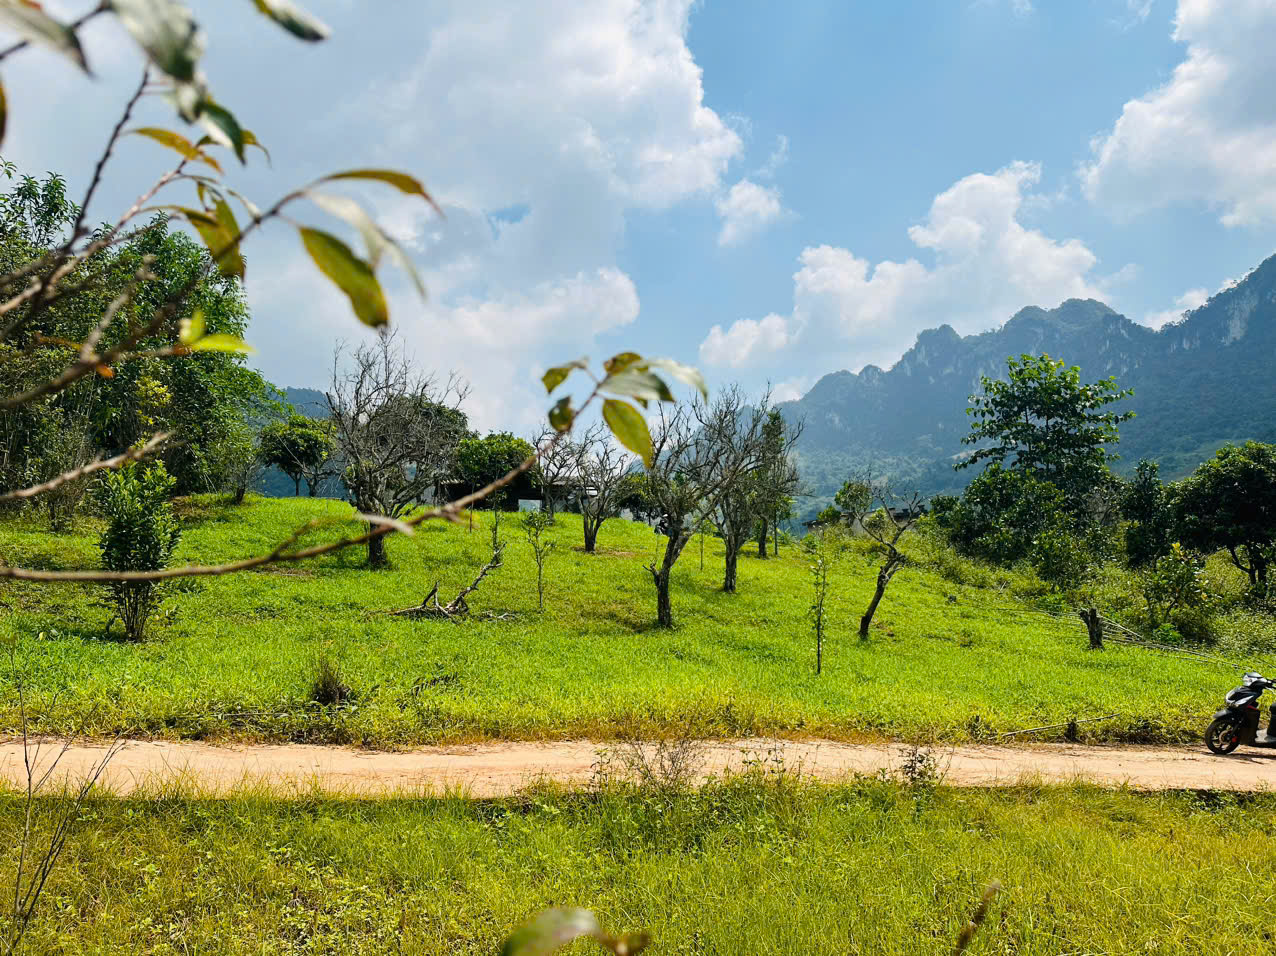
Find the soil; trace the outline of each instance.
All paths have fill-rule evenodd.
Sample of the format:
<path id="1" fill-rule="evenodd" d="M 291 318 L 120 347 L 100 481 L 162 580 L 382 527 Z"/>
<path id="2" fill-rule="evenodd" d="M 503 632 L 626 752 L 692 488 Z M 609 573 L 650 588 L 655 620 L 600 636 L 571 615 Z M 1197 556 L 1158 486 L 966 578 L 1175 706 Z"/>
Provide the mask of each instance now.
<path id="1" fill-rule="evenodd" d="M 504 796 L 547 778 L 570 787 L 589 784 L 604 747 L 591 741 L 497 743 L 386 752 L 300 744 L 224 746 L 194 742 L 126 741 L 107 766 L 99 783 L 119 795 L 182 783 L 201 794 L 220 795 L 262 786 L 280 795 L 326 793 L 356 796 L 394 796 L 458 790 L 475 797 Z M 1044 744 L 1032 746 L 976 746 L 934 747 L 928 751 L 945 784 L 976 787 L 1078 781 L 1144 790 L 1187 789 L 1253 791 L 1276 787 L 1276 751 L 1240 750 L 1228 757 L 1211 756 L 1203 747 L 1094 747 Z M 751 762 L 828 781 L 881 772 L 899 774 L 911 750 L 907 745 L 749 739 L 695 744 L 695 778 L 741 769 Z M 106 743 L 80 741 L 64 752 L 50 776 L 50 786 L 80 781 L 106 753 Z M 0 742 L 0 782 L 26 787 L 21 740 Z M 39 773 L 50 767 L 62 744 L 45 741 L 38 756 Z M 610 745 L 613 755 L 624 746 Z M 613 757 L 611 767 L 624 765 Z"/>

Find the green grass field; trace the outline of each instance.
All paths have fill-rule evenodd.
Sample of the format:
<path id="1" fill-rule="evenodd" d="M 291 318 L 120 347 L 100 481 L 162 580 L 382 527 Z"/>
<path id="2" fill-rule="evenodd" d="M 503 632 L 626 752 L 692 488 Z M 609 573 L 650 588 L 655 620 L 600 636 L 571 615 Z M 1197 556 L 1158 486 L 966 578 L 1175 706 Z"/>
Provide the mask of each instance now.
<path id="1" fill-rule="evenodd" d="M 1003 587 L 967 587 L 922 566 L 901 570 L 887 594 L 868 643 L 856 640 L 855 628 L 870 593 L 874 570 L 862 556 L 847 554 L 834 569 L 824 675 L 815 676 L 807 557 L 790 547 L 776 560 L 742 557 L 738 594 L 721 593 L 721 543 L 707 539 L 704 570 L 694 540 L 674 570 L 675 631 L 654 628 L 654 590 L 645 566 L 661 542 L 646 526 L 615 520 L 603 527 L 596 556 L 581 553 L 579 517 L 560 515 L 549 560 L 546 611 L 537 613 L 532 553 L 512 515 L 505 518 L 506 562 L 469 601 L 476 614 L 509 612 L 508 621 L 409 621 L 384 612 L 418 603 L 436 578 L 446 601 L 488 556 L 488 513 L 477 516 L 475 530 L 436 523 L 389 542 L 393 570 L 370 573 L 358 548 L 309 563 L 171 584 L 144 644 L 128 644 L 105 635 L 109 613 L 103 588 L 11 582 L 0 585 L 0 637 L 17 647 L 39 729 L 114 734 L 349 742 L 378 746 L 501 738 L 612 737 L 686 727 L 705 736 L 761 734 L 961 740 L 1086 717 L 1119 715 L 1083 728 L 1092 739 L 1161 741 L 1192 738 L 1236 675 L 1222 668 L 1126 646 L 1088 653 L 1079 622 L 1042 615 Z M 335 501 L 252 499 L 239 509 L 198 498 L 179 504 L 185 529 L 179 561 L 217 562 L 259 554 L 310 518 L 347 518 L 349 506 Z M 96 530 L 90 519 L 74 535 L 54 536 L 32 521 L 0 523 L 0 556 L 46 569 L 96 566 Z M 319 660 L 334 660 L 356 697 L 350 706 L 319 707 L 309 700 Z M 0 727 L 18 725 L 12 674 L 6 673 Z M 313 533 L 316 541 L 342 532 L 335 525 Z"/>
<path id="2" fill-rule="evenodd" d="M 585 905 L 613 930 L 649 930 L 654 953 L 947 954 L 985 886 L 997 879 L 1004 887 L 969 952 L 979 954 L 1231 954 L 1269 951 L 1272 937 L 1276 854 L 1276 798 L 1235 799 L 1181 794 L 1146 796 L 1081 788 L 958 791 L 871 781 L 831 788 L 760 781 L 756 776 L 683 793 L 618 790 L 572 796 L 532 792 L 519 799 L 489 802 L 442 799 L 368 802 L 278 801 L 259 796 L 207 801 L 169 794 L 150 801 L 97 798 L 84 808 L 30 933 L 31 953 L 494 954 L 511 928 L 547 905 Z M 0 845 L 12 847 L 22 817 L 11 799 L 0 813 Z M 12 857 L 0 877 L 11 880 Z M 581 944 L 572 953 L 600 952 Z"/>

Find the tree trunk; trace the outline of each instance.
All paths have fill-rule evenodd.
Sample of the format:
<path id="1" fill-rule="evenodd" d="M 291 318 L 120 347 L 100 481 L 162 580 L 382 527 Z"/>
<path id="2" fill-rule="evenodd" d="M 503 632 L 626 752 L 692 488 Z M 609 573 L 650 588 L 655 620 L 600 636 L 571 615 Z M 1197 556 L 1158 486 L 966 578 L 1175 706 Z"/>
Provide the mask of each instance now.
<path id="1" fill-rule="evenodd" d="M 385 536 L 381 535 L 368 540 L 367 544 L 368 552 L 368 563 L 370 568 L 374 569 L 381 569 L 388 566 L 388 560 L 385 547 Z"/>
<path id="2" fill-rule="evenodd" d="M 896 568 L 888 558 L 888 563 L 882 567 L 879 571 L 874 595 L 865 613 L 861 619 L 859 630 L 859 637 L 863 640 L 868 638 L 868 632 L 873 618 L 895 569 Z"/>
<path id="3" fill-rule="evenodd" d="M 739 546 L 729 539 L 723 539 L 726 547 L 724 580 L 722 590 L 727 593 L 736 593 L 737 569 Z"/>
<path id="4" fill-rule="evenodd" d="M 670 574 L 668 569 L 663 569 L 654 575 L 657 592 L 658 613 L 657 622 L 660 627 L 673 628 L 673 620 L 670 596 Z"/>
<path id="5" fill-rule="evenodd" d="M 236 506 L 241 505 L 245 498 L 247 490 L 247 486 L 235 488 L 231 503 Z"/>
<path id="6" fill-rule="evenodd" d="M 1079 616 L 1086 626 L 1089 640 L 1088 648 L 1092 650 L 1103 650 L 1103 625 L 1096 608 L 1090 608 L 1079 611 Z"/>
<path id="7" fill-rule="evenodd" d="M 319 480 L 312 481 L 307 478 L 307 488 L 309 497 L 316 497 L 317 495 Z"/>
<path id="8" fill-rule="evenodd" d="M 779 551 L 779 519 L 778 516 L 774 522 L 772 529 L 773 555 L 778 557 Z"/>
<path id="9" fill-rule="evenodd" d="M 760 520 L 760 530 L 758 540 L 758 557 L 764 559 L 768 557 L 767 545 L 769 526 L 767 519 Z"/>
<path id="10" fill-rule="evenodd" d="M 299 498 L 300 494 L 300 477 L 295 477 L 294 480 L 295 487 L 294 496 Z"/>
<path id="11" fill-rule="evenodd" d="M 587 553 L 595 553 L 596 539 L 600 527 L 587 519 L 583 522 L 584 534 L 584 551 Z"/>
<path id="12" fill-rule="evenodd" d="M 1268 578 L 1268 562 L 1266 557 L 1259 548 L 1249 548 L 1251 566 L 1254 572 L 1254 590 L 1261 596 L 1265 596 L 1267 592 Z"/>

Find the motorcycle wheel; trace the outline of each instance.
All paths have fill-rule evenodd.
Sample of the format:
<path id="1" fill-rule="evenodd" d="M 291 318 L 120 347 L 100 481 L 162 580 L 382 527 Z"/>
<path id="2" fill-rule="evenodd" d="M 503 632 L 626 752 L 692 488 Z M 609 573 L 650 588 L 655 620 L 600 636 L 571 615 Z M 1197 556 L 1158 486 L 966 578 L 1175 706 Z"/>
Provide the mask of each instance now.
<path id="1" fill-rule="evenodd" d="M 1235 722 L 1226 718 L 1217 718 L 1210 724 L 1205 733 L 1204 741 L 1208 749 L 1216 755 L 1226 755 L 1231 753 L 1239 746 L 1240 740 L 1239 728 Z"/>

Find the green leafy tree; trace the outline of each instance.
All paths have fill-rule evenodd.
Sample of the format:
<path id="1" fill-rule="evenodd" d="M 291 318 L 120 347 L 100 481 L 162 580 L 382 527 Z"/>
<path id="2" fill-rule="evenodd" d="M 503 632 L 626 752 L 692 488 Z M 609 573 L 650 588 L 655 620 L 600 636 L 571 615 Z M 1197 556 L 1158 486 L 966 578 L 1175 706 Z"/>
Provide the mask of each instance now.
<path id="1" fill-rule="evenodd" d="M 159 571 L 167 566 L 180 537 L 180 529 L 169 502 L 176 483 L 160 462 L 144 469 L 133 463 L 103 477 L 100 498 L 106 525 L 99 542 L 103 566 L 108 572 Z M 158 586 L 154 581 L 116 581 L 108 585 L 128 640 L 142 640 L 149 615 L 157 602 Z"/>
<path id="2" fill-rule="evenodd" d="M 1127 560 L 1131 567 L 1145 567 L 1169 552 L 1173 542 L 1174 528 L 1174 515 L 1169 493 L 1159 476 L 1159 465 L 1155 462 L 1142 460 L 1137 465 L 1135 474 L 1126 488 L 1122 508 L 1122 515 L 1128 522 L 1124 532 Z"/>
<path id="3" fill-rule="evenodd" d="M 468 436 L 457 442 L 455 474 L 473 488 L 478 488 L 495 481 L 535 454 L 535 450 L 529 442 L 509 432 L 492 432 L 483 437 Z"/>
<path id="4" fill-rule="evenodd" d="M 306 480 L 309 495 L 314 498 L 322 481 L 336 472 L 331 464 L 335 447 L 334 429 L 331 422 L 293 413 L 286 420 L 268 423 L 262 430 L 259 439 L 260 457 L 264 463 L 278 468 L 294 481 L 295 495 L 299 496 L 301 480 Z"/>
<path id="5" fill-rule="evenodd" d="M 967 488 L 959 499 L 942 499 L 934 510 L 935 521 L 947 534 L 957 550 L 997 563 L 1008 564 L 1031 558 L 1037 539 L 1047 531 L 1071 531 L 1064 495 L 1055 485 L 1026 472 L 1006 470 L 997 462 L 986 468 Z"/>
<path id="6" fill-rule="evenodd" d="M 1252 592 L 1259 597 L 1268 594 L 1269 569 L 1276 556 L 1276 446 L 1251 441 L 1239 446 L 1226 446 L 1177 485 L 1174 497 L 1175 518 L 1182 544 L 1203 551 L 1225 550 L 1235 566 L 1247 574 Z"/>
<path id="7" fill-rule="evenodd" d="M 755 533 L 758 543 L 758 557 L 766 559 L 768 532 L 773 533 L 774 552 L 778 555 L 779 526 L 782 521 L 792 517 L 794 498 L 800 485 L 800 477 L 792 456 L 793 449 L 805 428 L 802 422 L 787 422 L 778 408 L 769 408 L 763 428 L 764 461 L 754 476 L 754 493 L 756 517 Z"/>
<path id="8" fill-rule="evenodd" d="M 1106 449 L 1118 441 L 1118 425 L 1134 416 L 1132 412 L 1116 412 L 1109 407 L 1134 393 L 1131 389 L 1120 390 L 1112 378 L 1083 385 L 1078 368 L 1046 355 L 1026 355 L 1008 359 L 1008 381 L 982 377 L 982 394 L 972 396 L 968 413 L 973 419 L 971 431 L 962 441 L 979 447 L 956 468 L 966 468 L 986 460 L 1051 483 L 1063 491 L 1075 512 L 1081 508 L 1087 493 L 1100 479 L 1115 456 Z"/>
<path id="9" fill-rule="evenodd" d="M 1143 592 L 1147 607 L 1149 622 L 1154 630 L 1166 623 L 1174 612 L 1181 609 L 1202 607 L 1208 599 L 1208 584 L 1202 560 L 1175 542 L 1165 554 L 1157 558 L 1143 576 Z"/>

